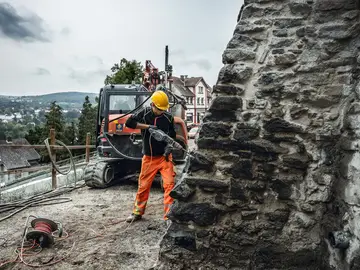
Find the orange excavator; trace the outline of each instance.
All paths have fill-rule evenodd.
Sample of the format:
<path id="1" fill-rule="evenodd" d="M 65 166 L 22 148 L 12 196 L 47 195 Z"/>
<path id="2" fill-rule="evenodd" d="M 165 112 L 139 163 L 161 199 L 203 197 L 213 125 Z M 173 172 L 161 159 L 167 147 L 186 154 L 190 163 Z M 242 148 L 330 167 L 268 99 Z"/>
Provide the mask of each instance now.
<path id="1" fill-rule="evenodd" d="M 156 89 L 160 89 L 164 91 L 168 94 L 170 102 L 170 108 L 177 106 L 181 106 L 186 110 L 185 100 L 171 92 L 165 85 L 169 76 L 168 71 L 161 72 L 152 64 L 150 60 L 145 61 L 145 69 L 143 73 L 142 84 L 119 85 L 107 85 L 100 89 L 98 105 L 96 135 L 97 139 L 96 144 L 98 155 L 97 159 L 90 161 L 85 170 L 85 184 L 90 187 L 97 188 L 105 188 L 122 179 L 133 178 L 140 172 L 142 155 L 142 141 L 140 129 L 131 129 L 125 126 L 126 120 L 134 113 L 145 106 L 149 106 L 151 102 L 150 98 L 152 94 Z M 187 156 L 188 144 L 188 136 L 185 122 L 180 116 L 174 115 L 174 121 L 176 133 L 176 141 L 181 147 L 173 151 L 174 165 L 184 163 Z"/>

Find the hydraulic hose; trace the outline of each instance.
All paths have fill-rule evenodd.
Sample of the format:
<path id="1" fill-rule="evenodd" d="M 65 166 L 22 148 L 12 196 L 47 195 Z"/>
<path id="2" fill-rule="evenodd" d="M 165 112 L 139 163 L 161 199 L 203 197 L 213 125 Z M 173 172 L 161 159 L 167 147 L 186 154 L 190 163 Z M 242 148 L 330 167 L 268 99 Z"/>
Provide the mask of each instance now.
<path id="1" fill-rule="evenodd" d="M 125 117 L 126 116 L 135 112 L 150 99 L 153 93 L 150 95 L 149 96 L 149 97 L 145 99 L 142 103 L 137 106 L 137 107 L 121 116 L 118 117 L 111 120 L 109 120 L 109 123 L 113 122 L 117 120 Z"/>
<path id="2" fill-rule="evenodd" d="M 70 161 L 71 165 L 67 171 L 61 171 L 59 167 L 57 166 L 55 161 L 53 160 L 51 151 L 49 143 L 49 138 L 48 138 L 44 140 L 45 145 L 48 151 L 51 162 L 53 165 L 53 166 L 58 173 L 63 175 L 67 175 L 72 171 L 70 170 L 74 170 L 74 187 L 76 187 L 77 179 L 75 162 L 74 162 L 72 154 L 70 150 L 63 142 L 56 139 L 56 143 L 57 143 L 65 148 L 69 154 Z"/>
<path id="3" fill-rule="evenodd" d="M 110 142 L 109 138 L 105 132 L 103 134 L 109 144 L 117 154 L 126 159 L 134 160 L 138 161 L 142 159 L 143 158 L 138 158 L 129 156 L 125 154 L 120 151 Z"/>

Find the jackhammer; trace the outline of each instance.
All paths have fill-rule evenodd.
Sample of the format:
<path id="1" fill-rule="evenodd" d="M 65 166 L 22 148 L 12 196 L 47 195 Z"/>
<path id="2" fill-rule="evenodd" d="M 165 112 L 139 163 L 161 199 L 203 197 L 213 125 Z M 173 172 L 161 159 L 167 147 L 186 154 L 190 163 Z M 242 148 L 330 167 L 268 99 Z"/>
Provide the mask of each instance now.
<path id="1" fill-rule="evenodd" d="M 170 153 L 174 148 L 185 152 L 188 157 L 194 158 L 187 150 L 182 147 L 182 145 L 177 142 L 169 136 L 166 133 L 159 129 L 151 128 L 151 126 L 148 130 L 153 138 L 158 141 L 167 143 L 167 146 L 165 150 L 164 156 L 167 158 Z"/>

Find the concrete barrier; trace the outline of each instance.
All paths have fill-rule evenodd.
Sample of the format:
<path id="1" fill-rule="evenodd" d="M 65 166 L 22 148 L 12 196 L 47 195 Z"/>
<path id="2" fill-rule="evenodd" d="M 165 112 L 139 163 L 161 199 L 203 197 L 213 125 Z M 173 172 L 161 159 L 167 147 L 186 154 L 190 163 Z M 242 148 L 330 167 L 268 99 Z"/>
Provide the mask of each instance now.
<path id="1" fill-rule="evenodd" d="M 16 185 L 11 185 L 13 186 L 3 188 L 0 192 L 0 202 L 4 203 L 13 201 L 23 199 L 52 190 L 52 180 L 51 176 L 39 179 L 30 179 L 24 182 L 19 183 Z M 77 181 L 75 181 L 75 175 L 73 170 L 67 175 L 62 175 L 58 174 L 57 177 L 58 188 L 64 187 L 68 187 L 72 186 L 76 183 L 79 184 L 83 183 L 83 179 L 84 171 L 85 167 L 81 168 L 76 168 L 76 175 Z"/>

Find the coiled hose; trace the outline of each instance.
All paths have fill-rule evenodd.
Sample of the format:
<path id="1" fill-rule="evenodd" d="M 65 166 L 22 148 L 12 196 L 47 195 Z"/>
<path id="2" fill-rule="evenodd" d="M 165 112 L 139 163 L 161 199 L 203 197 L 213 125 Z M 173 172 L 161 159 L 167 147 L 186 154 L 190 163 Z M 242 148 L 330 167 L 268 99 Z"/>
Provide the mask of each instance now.
<path id="1" fill-rule="evenodd" d="M 56 139 L 55 142 L 62 146 L 66 149 L 69 154 L 69 157 L 71 165 L 67 171 L 61 171 L 61 170 L 56 164 L 52 157 L 52 154 L 49 142 L 49 138 L 48 138 L 44 140 L 45 145 L 48 151 L 50 159 L 54 169 L 60 174 L 64 175 L 68 175 L 71 171 L 72 170 L 74 170 L 74 187 L 76 187 L 77 180 L 76 167 L 73 157 L 73 156 L 70 150 L 67 146 L 66 144 L 65 144 L 61 141 Z"/>

